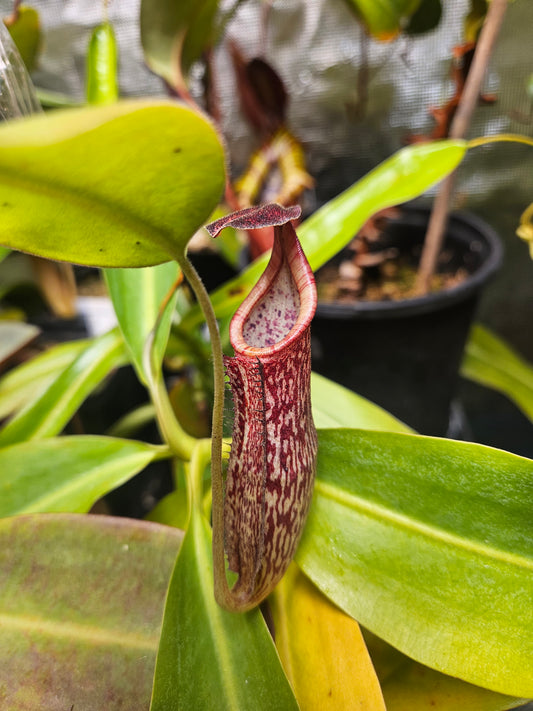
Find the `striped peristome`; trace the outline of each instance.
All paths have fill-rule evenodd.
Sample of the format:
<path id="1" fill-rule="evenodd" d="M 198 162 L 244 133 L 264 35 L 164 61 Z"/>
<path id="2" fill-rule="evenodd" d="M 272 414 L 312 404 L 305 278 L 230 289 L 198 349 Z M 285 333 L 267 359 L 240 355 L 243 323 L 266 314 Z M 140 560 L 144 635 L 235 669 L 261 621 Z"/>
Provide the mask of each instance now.
<path id="1" fill-rule="evenodd" d="M 274 245 L 270 261 L 264 273 L 234 316 L 230 326 L 230 337 L 236 356 L 224 359 L 234 400 L 233 439 L 226 480 L 224 504 L 224 542 L 230 569 L 238 574 L 238 579 L 231 591 L 231 609 L 245 610 L 256 606 L 269 594 L 285 572 L 294 554 L 301 535 L 311 501 L 316 467 L 317 439 L 311 411 L 310 390 L 310 324 L 316 308 L 316 290 L 313 275 L 290 220 L 299 216 L 300 209 L 269 205 L 243 210 L 210 226 L 210 231 L 214 236 L 227 224 L 248 229 L 258 226 L 274 226 Z"/>

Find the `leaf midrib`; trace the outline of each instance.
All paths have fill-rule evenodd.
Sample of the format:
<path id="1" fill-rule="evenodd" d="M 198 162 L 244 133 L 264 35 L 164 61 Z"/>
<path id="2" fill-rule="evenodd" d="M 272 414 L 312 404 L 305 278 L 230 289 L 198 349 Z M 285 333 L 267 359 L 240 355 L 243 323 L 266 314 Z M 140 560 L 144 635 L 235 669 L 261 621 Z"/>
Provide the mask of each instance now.
<path id="1" fill-rule="evenodd" d="M 515 382 L 531 391 L 533 390 L 533 378 L 528 370 L 528 364 L 514 357 L 505 356 L 506 365 L 512 369 L 512 373 L 495 366 L 491 354 L 486 352 L 483 348 L 476 345 L 467 345 L 467 357 L 469 356 L 473 359 L 477 359 L 480 363 L 491 371 L 497 373 L 505 383 Z"/>
<path id="2" fill-rule="evenodd" d="M 59 377 L 48 386 L 35 401 L 28 402 L 15 416 L 0 433 L 0 446 L 4 447 L 23 441 L 49 437 L 57 433 L 63 426 L 65 414 L 73 400 L 92 379 L 96 373 L 107 369 L 109 364 L 114 364 L 123 351 L 125 345 L 117 330 L 112 330 L 97 339 L 81 352 Z M 42 412 L 44 399 L 48 416 L 32 423 L 32 414 Z M 89 361 L 88 367 L 80 368 L 80 364 Z M 49 398 L 53 401 L 50 407 L 45 398 Z M 65 380 L 68 387 L 64 388 Z M 29 420 L 31 427 L 27 425 Z"/>
<path id="3" fill-rule="evenodd" d="M 533 560 L 520 555 L 504 551 L 471 539 L 465 539 L 446 530 L 396 512 L 387 507 L 367 500 L 328 484 L 317 479 L 314 490 L 326 498 L 380 521 L 395 527 L 400 528 L 433 540 L 445 546 L 458 548 L 469 553 L 518 567 L 533 570 Z"/>
<path id="4" fill-rule="evenodd" d="M 60 203 L 69 202 L 76 208 L 89 214 L 97 212 L 103 219 L 126 228 L 130 232 L 140 235 L 157 244 L 168 255 L 168 244 L 171 239 L 171 234 L 156 228 L 141 217 L 126 210 L 123 205 L 111 202 L 100 196 L 95 195 L 85 187 L 76 190 L 69 186 L 57 181 L 40 179 L 34 176 L 27 178 L 22 177 L 19 172 L 2 166 L 0 170 L 0 185 L 5 185 L 9 188 L 15 187 L 26 192 L 36 192 Z"/>
<path id="5" fill-rule="evenodd" d="M 200 588 L 213 643 L 216 652 L 215 656 L 220 661 L 219 668 L 234 671 L 235 667 L 231 654 L 224 643 L 227 637 L 224 627 L 220 622 L 220 615 L 225 613 L 220 609 L 215 607 L 215 614 L 212 614 L 214 598 L 210 581 L 203 579 Z M 195 536 L 195 549 L 199 576 L 204 577 L 201 572 L 210 569 L 212 562 L 205 549 L 203 537 L 206 532 L 201 512 L 193 512 L 193 516 L 199 517 L 196 523 L 197 531 L 201 531 L 202 540 L 198 540 L 198 535 Z M 233 674 L 221 673 L 219 677 L 222 685 L 225 690 L 229 704 L 229 708 L 240 711 L 239 696 L 236 692 L 235 685 L 231 681 Z"/>
<path id="6" fill-rule="evenodd" d="M 104 483 L 113 478 L 117 472 L 124 471 L 131 467 L 130 471 L 139 466 L 144 467 L 159 455 L 158 451 L 138 451 L 107 464 L 96 464 L 89 470 L 81 473 L 73 479 L 69 479 L 65 484 L 37 498 L 9 514 L 2 515 L 17 515 L 31 513 L 57 512 L 58 508 L 52 508 L 66 498 L 68 500 L 69 496 L 76 495 L 86 489 L 95 494 L 92 499 L 96 500 L 102 494 L 94 489 L 102 478 L 102 470 L 106 471 Z M 72 512 L 73 506 L 67 506 L 60 511 Z M 121 481 L 116 481 L 110 489 L 116 487 Z M 75 505 L 76 512 L 80 512 L 80 507 Z M 87 507 L 82 507 L 84 513 Z M 90 505 L 95 502 L 91 500 Z"/>
<path id="7" fill-rule="evenodd" d="M 135 633 L 126 633 L 118 627 L 114 629 L 110 629 L 72 622 L 59 621 L 40 616 L 23 614 L 0 614 L 0 627 L 3 631 L 12 630 L 23 632 L 37 632 L 43 636 L 59 639 L 66 639 L 73 643 L 84 642 L 96 646 L 115 646 L 131 649 L 146 651 L 156 654 L 158 643 L 157 631 L 152 638 L 147 638 Z"/>

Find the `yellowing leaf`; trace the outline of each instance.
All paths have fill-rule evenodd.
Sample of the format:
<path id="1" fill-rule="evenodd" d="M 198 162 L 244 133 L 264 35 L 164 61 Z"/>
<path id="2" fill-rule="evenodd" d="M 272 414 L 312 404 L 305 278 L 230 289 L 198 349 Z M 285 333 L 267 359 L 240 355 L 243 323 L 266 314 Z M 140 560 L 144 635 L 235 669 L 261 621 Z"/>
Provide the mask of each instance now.
<path id="1" fill-rule="evenodd" d="M 385 711 L 385 705 L 378 681 L 358 624 L 333 604 L 302 574 L 297 566 L 293 564 L 272 596 L 276 644 L 285 671 L 291 682 L 301 711 L 359 709 L 363 711 Z"/>
<path id="2" fill-rule="evenodd" d="M 456 711 L 460 710 L 477 711 L 507 711 L 525 703 L 527 699 L 503 695 L 475 685 L 469 684 L 457 678 L 443 674 L 417 663 L 367 631 L 364 636 L 383 691 L 387 711 Z"/>

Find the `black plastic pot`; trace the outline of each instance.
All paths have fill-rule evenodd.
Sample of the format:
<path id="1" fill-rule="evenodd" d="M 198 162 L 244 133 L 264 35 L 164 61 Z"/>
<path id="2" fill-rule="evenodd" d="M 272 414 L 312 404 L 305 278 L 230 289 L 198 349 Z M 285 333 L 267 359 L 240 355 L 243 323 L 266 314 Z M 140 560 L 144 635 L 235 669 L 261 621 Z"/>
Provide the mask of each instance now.
<path id="1" fill-rule="evenodd" d="M 470 276 L 456 287 L 426 296 L 400 301 L 319 304 L 312 328 L 313 369 L 380 405 L 420 433 L 439 436 L 447 435 L 452 400 L 456 386 L 461 359 L 479 295 L 488 280 L 501 264 L 502 252 L 499 236 L 486 224 L 470 214 L 456 213 L 450 217 L 444 247 L 453 262 L 464 267 Z M 423 208 L 406 207 L 399 218 L 389 223 L 386 229 L 387 243 L 399 247 L 421 244 L 425 235 L 429 211 Z"/>

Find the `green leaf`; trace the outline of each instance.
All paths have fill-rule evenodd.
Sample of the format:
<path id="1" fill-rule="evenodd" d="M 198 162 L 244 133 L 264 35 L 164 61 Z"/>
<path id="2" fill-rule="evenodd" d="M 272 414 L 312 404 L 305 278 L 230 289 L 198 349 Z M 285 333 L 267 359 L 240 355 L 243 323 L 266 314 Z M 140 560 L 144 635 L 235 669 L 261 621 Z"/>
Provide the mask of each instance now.
<path id="1" fill-rule="evenodd" d="M 144 372 L 143 353 L 148 336 L 155 326 L 161 304 L 178 277 L 179 267 L 174 261 L 156 266 L 139 269 L 106 269 L 105 276 L 109 291 L 122 333 L 129 349 L 137 372 L 141 380 L 146 384 L 150 377 Z M 167 307 L 159 324 L 154 346 L 154 361 L 160 368 L 165 351 L 169 334 L 173 309 L 176 299 L 175 294 Z"/>
<path id="2" fill-rule="evenodd" d="M 141 39 L 146 63 L 152 71 L 162 77 L 174 88 L 182 86 L 184 82 L 183 76 L 195 60 L 199 59 L 204 50 L 213 44 L 213 24 L 218 5 L 218 0 L 163 0 L 142 0 L 141 5 L 141 14 L 140 19 Z"/>
<path id="3" fill-rule="evenodd" d="M 179 528 L 186 528 L 188 523 L 189 511 L 189 507 L 185 490 L 184 488 L 174 490 L 161 499 L 145 518 L 146 520 L 155 522 L 169 526 L 173 526 Z"/>
<path id="4" fill-rule="evenodd" d="M 164 455 L 163 449 L 139 442 L 96 436 L 72 436 L 26 442 L 0 449 L 0 518 L 23 513 L 65 512 L 86 513 L 97 500 L 139 472 L 148 464 Z"/>
<path id="5" fill-rule="evenodd" d="M 471 380 L 499 391 L 512 400 L 524 413 L 533 422 L 533 366 L 518 355 L 501 339 L 478 323 L 472 328 L 461 367 L 461 374 Z"/>
<path id="6" fill-rule="evenodd" d="M 21 6 L 13 14 L 13 16 L 4 20 L 10 34 L 19 52 L 28 72 L 32 72 L 36 67 L 37 62 L 42 42 L 40 20 L 38 12 L 33 7 Z"/>
<path id="7" fill-rule="evenodd" d="M 446 140 L 406 147 L 389 158 L 352 186 L 320 208 L 298 228 L 298 237 L 314 272 L 347 245 L 367 219 L 380 210 L 406 201 L 418 196 L 457 167 L 466 152 L 467 142 Z M 257 260 L 240 275 L 213 292 L 211 299 L 218 318 L 234 313 L 264 270 L 269 256 L 265 255 Z M 196 305 L 182 320 L 183 329 L 187 329 L 202 321 L 201 312 Z"/>
<path id="8" fill-rule="evenodd" d="M 64 93 L 44 89 L 40 87 L 36 87 L 35 92 L 40 103 L 43 108 L 79 108 L 85 104 L 81 101 Z"/>
<path id="9" fill-rule="evenodd" d="M 54 379 L 44 392 L 31 401 L 12 418 L 0 433 L 0 448 L 22 441 L 53 436 L 60 432 L 84 400 L 109 373 L 113 369 L 127 362 L 125 357 L 123 340 L 117 330 L 113 330 L 95 339 L 83 350 L 69 366 Z"/>
<path id="10" fill-rule="evenodd" d="M 314 372 L 311 375 L 311 392 L 314 423 L 317 428 L 345 427 L 408 433 L 412 430 L 380 407 L 342 386 Z"/>
<path id="11" fill-rule="evenodd" d="M 123 437 L 130 438 L 146 425 L 154 421 L 156 415 L 156 411 L 153 403 L 149 402 L 130 411 L 113 423 L 113 425 L 106 430 L 105 434 L 114 437 Z"/>
<path id="12" fill-rule="evenodd" d="M 118 53 L 114 30 L 110 22 L 105 21 L 95 27 L 91 35 L 87 52 L 86 71 L 86 96 L 88 104 L 99 105 L 109 104 L 117 101 L 119 94 L 117 75 Z"/>
<path id="13" fill-rule="evenodd" d="M 6 373 L 0 380 L 0 419 L 19 409 L 31 400 L 39 397 L 42 393 L 61 372 L 68 367 L 88 344 L 88 340 L 80 340 L 57 345 Z"/>
<path id="14" fill-rule="evenodd" d="M 202 515 L 194 510 L 176 565 L 169 588 L 156 667 L 151 711 L 168 711 L 172 709 L 193 709 L 197 711 L 241 711 L 245 709 L 263 710 L 282 709 L 286 711 L 298 708 L 288 682 L 283 672 L 271 638 L 260 612 L 256 610 L 243 614 L 230 613 L 218 606 L 214 598 L 210 527 Z"/>
<path id="15" fill-rule="evenodd" d="M 319 432 L 318 477 L 313 505 L 297 556 L 298 563 L 324 593 L 367 628 L 415 660 L 465 681 L 517 697 L 533 697 L 533 520 L 530 503 L 533 497 L 533 461 L 504 452 L 473 444 L 410 435 L 351 430 L 323 430 Z"/>
<path id="16" fill-rule="evenodd" d="M 471 711 L 503 711 L 520 706 L 526 702 L 525 698 L 516 698 L 496 693 L 443 674 L 415 662 L 399 652 L 382 640 L 366 632 L 365 639 L 384 695 L 387 711 L 446 711 L 466 710 Z"/>
<path id="17" fill-rule="evenodd" d="M 384 40 L 389 40 L 393 38 L 401 31 L 406 19 L 415 12 L 420 4 L 421 0 L 378 0 L 346 0 L 348 5 L 362 22 L 370 34 L 377 39 Z"/>
<path id="18" fill-rule="evenodd" d="M 187 242 L 212 212 L 224 189 L 224 159 L 222 146 L 214 127 L 197 112 L 176 103 L 143 100 L 120 102 L 111 105 L 58 111 L 0 126 L 0 244 L 50 258 L 83 264 L 110 267 L 148 266 L 167 261 L 183 251 Z"/>
<path id="19" fill-rule="evenodd" d="M 3 711 L 68 710 L 99 711 L 117 709 L 135 711 L 148 708 L 166 589 L 182 536 L 176 529 L 111 517 L 48 514 L 16 517 L 0 520 L 0 698 Z"/>

